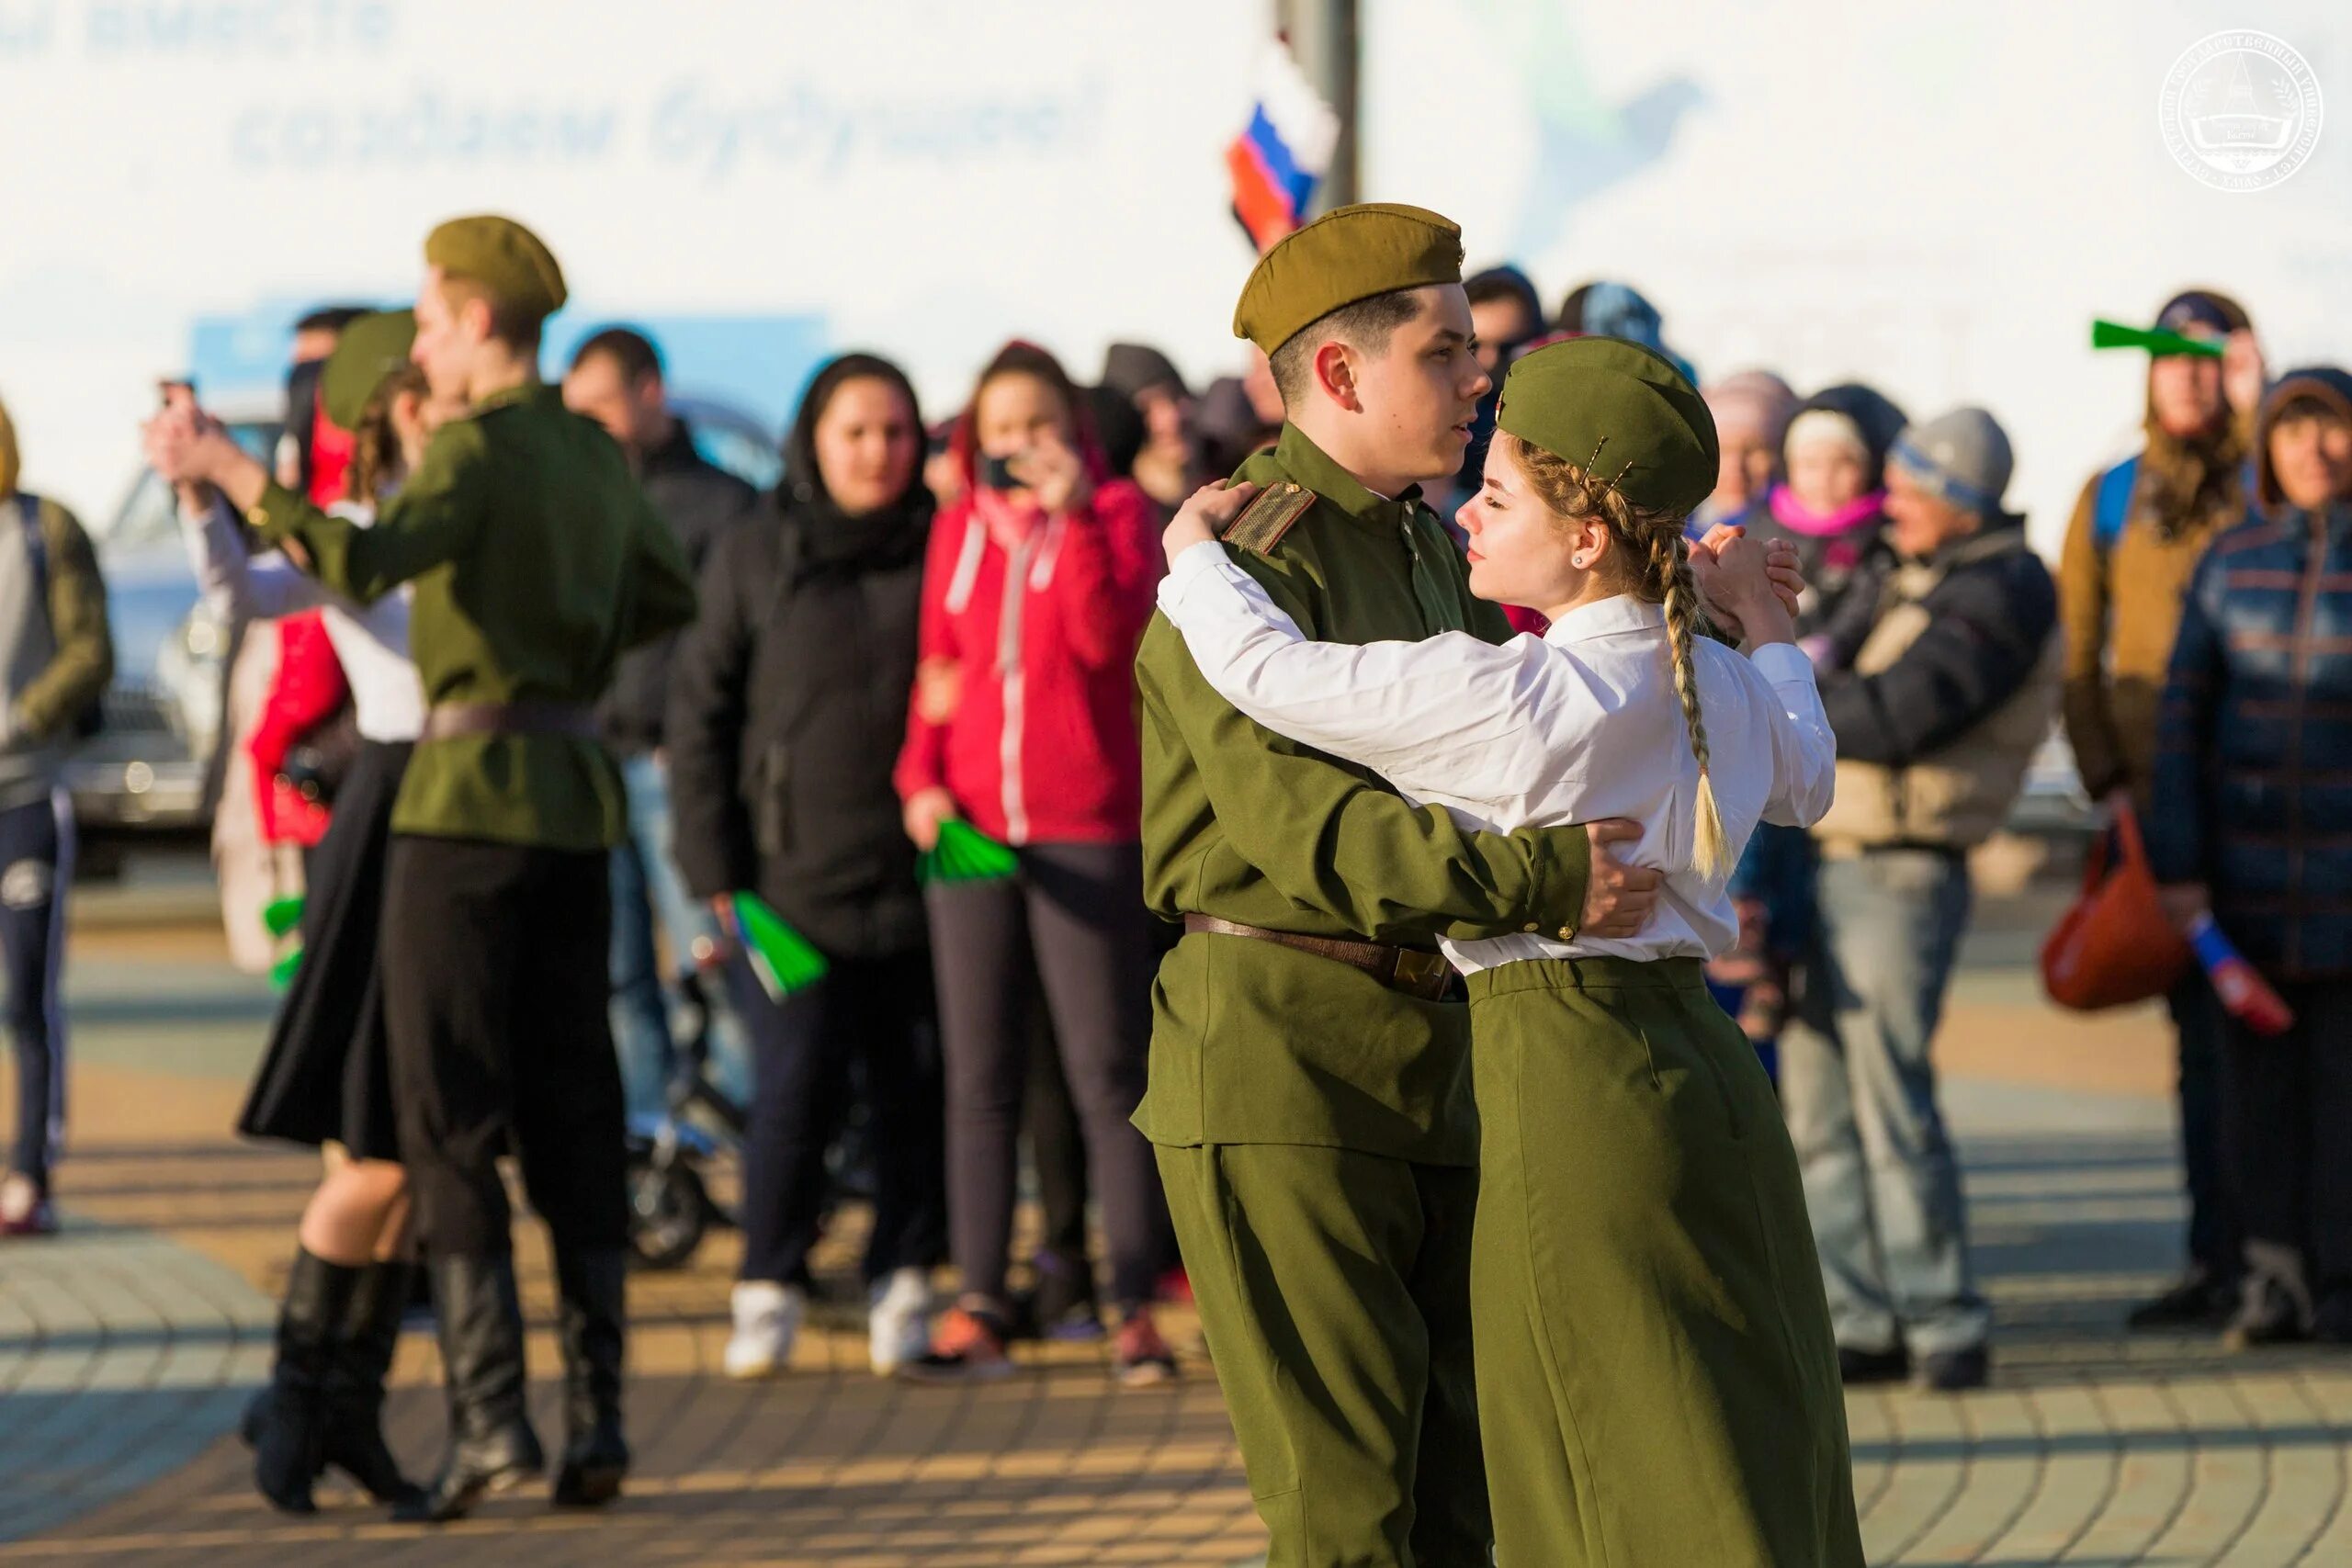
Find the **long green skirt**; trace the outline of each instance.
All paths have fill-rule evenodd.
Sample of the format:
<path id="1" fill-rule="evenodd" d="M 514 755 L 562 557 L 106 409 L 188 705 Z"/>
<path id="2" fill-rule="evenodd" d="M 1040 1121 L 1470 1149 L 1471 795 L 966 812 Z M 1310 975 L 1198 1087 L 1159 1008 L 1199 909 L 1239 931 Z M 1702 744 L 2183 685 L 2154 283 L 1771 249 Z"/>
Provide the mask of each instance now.
<path id="1" fill-rule="evenodd" d="M 1474 1063 L 1483 1144 L 1471 1273 L 1477 1393 L 1499 1568 L 1863 1568 L 1844 1407 L 1827 1311 L 1795 1159 L 1774 1096 L 1747 1041 L 1706 992 L 1696 960 L 1516 962 L 1470 976 Z"/>

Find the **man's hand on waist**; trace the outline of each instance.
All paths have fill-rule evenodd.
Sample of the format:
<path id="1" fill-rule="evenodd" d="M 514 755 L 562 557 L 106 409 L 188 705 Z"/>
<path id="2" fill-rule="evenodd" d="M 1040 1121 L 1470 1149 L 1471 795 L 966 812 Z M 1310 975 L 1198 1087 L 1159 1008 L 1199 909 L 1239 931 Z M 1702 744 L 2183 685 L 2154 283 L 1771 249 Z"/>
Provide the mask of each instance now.
<path id="1" fill-rule="evenodd" d="M 1611 844 L 1637 842 L 1643 835 L 1639 824 L 1625 818 L 1609 818 L 1585 825 L 1591 850 L 1584 908 L 1577 935 L 1588 938 L 1625 939 L 1637 935 L 1656 908 L 1664 879 L 1662 872 L 1621 862 L 1611 849 Z"/>

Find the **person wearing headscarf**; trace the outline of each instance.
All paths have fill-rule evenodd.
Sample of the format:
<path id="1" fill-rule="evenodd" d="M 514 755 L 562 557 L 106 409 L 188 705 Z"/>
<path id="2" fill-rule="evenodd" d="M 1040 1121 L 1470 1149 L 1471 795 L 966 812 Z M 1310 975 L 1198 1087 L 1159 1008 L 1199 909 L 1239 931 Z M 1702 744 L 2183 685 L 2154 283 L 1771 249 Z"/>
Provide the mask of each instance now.
<path id="1" fill-rule="evenodd" d="M 1692 517 L 1693 526 L 1702 529 L 1741 520 L 1764 501 L 1781 476 L 1782 439 L 1799 404 L 1795 394 L 1781 378 L 1767 370 L 1751 368 L 1708 384 L 1702 391 L 1716 422 L 1721 447 L 1719 473 L 1715 489 Z"/>
<path id="2" fill-rule="evenodd" d="M 1879 539 L 1885 525 L 1885 464 L 1894 441 L 1906 422 L 1903 412 L 1890 399 L 1865 385 L 1848 383 L 1826 389 L 1804 400 L 1787 423 L 1782 439 L 1782 479 L 1768 491 L 1765 513 L 1751 519 L 1756 532 L 1764 538 L 1785 538 L 1796 545 L 1809 587 L 1799 622 L 1800 637 L 1808 637 L 1834 615 L 1846 586 Z"/>

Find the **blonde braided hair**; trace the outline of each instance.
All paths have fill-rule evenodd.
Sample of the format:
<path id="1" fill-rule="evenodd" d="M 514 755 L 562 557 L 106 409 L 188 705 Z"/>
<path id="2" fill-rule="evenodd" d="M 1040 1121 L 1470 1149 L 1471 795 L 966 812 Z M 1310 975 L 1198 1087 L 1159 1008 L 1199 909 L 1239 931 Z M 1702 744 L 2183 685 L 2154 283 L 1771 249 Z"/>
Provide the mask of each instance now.
<path id="1" fill-rule="evenodd" d="M 1690 563 L 1684 515 L 1633 505 L 1612 483 L 1543 448 L 1504 432 L 1498 434 L 1537 494 L 1550 509 L 1568 523 L 1598 518 L 1607 527 L 1629 570 L 1628 591 L 1645 601 L 1663 605 L 1671 650 L 1674 682 L 1699 773 L 1695 807 L 1692 868 L 1706 883 L 1718 882 L 1730 869 L 1731 849 L 1712 786 L 1711 761 L 1692 650 L 1703 612 Z"/>

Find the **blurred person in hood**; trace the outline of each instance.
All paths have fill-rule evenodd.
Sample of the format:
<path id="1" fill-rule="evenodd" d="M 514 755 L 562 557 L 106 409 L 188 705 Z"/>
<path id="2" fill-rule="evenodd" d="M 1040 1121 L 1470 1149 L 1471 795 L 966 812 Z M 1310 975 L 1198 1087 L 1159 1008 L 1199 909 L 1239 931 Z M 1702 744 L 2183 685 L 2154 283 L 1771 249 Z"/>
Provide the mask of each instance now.
<path id="1" fill-rule="evenodd" d="M 1126 401 L 1142 424 L 1141 448 L 1123 463 L 1117 451 L 1111 451 L 1114 471 L 1128 475 L 1164 511 L 1173 510 L 1208 476 L 1193 430 L 1193 400 L 1177 367 L 1163 352 L 1145 344 L 1118 342 L 1107 350 L 1101 387 Z M 1114 423 L 1098 425 L 1108 447 L 1114 445 L 1109 438 L 1126 423 L 1114 415 Z"/>
<path id="2" fill-rule="evenodd" d="M 1789 421 L 1782 440 L 1783 479 L 1767 492 L 1767 513 L 1754 518 L 1756 534 L 1766 538 L 1785 537 L 1796 545 L 1809 589 L 1799 624 L 1800 636 L 1809 636 L 1834 614 L 1838 599 L 1885 526 L 1885 464 L 1892 445 L 1905 422 L 1902 411 L 1883 395 L 1866 386 L 1850 383 L 1828 388 L 1805 399 Z"/>

